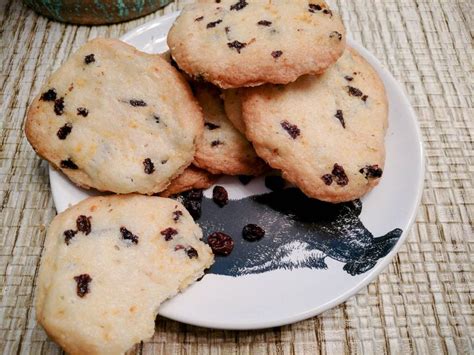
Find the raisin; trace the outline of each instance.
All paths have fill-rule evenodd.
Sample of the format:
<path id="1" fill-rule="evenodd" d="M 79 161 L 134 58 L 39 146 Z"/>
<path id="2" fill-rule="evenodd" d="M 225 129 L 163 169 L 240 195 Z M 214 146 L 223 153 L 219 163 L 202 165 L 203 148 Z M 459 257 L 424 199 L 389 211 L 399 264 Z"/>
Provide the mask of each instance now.
<path id="1" fill-rule="evenodd" d="M 247 185 L 253 178 L 253 176 L 243 175 L 239 175 L 238 178 L 240 182 L 244 185 Z"/>
<path id="2" fill-rule="evenodd" d="M 77 231 L 73 230 L 66 230 L 64 233 L 65 238 L 64 238 L 66 245 L 68 245 L 70 244 L 70 240 L 77 234 Z"/>
<path id="3" fill-rule="evenodd" d="M 308 11 L 312 13 L 314 13 L 318 11 L 321 11 L 322 9 L 322 7 L 318 4 L 309 4 L 308 7 L 309 5 Z"/>
<path id="4" fill-rule="evenodd" d="M 174 236 L 178 234 L 178 231 L 175 229 L 170 227 L 163 230 L 159 233 L 164 236 L 165 241 L 169 241 L 173 239 L 173 235 Z"/>
<path id="5" fill-rule="evenodd" d="M 93 54 L 88 54 L 90 55 L 86 55 L 84 59 L 85 64 L 89 64 L 93 62 L 95 62 L 95 55 Z"/>
<path id="6" fill-rule="evenodd" d="M 382 176 L 383 172 L 383 170 L 377 165 L 368 165 L 358 171 L 368 179 L 373 178 L 379 178 Z"/>
<path id="7" fill-rule="evenodd" d="M 336 163 L 333 168 L 332 173 L 332 174 L 334 177 L 336 182 L 339 186 L 343 186 L 347 185 L 349 180 L 342 166 L 341 166 Z"/>
<path id="8" fill-rule="evenodd" d="M 357 88 L 351 86 L 347 86 L 348 92 L 350 96 L 359 97 L 361 97 L 363 95 L 362 91 Z"/>
<path id="9" fill-rule="evenodd" d="M 202 190 L 191 190 L 181 194 L 182 198 L 182 203 L 184 206 L 186 208 L 193 218 L 195 220 L 199 219 L 201 216 L 201 204 L 203 195 Z"/>
<path id="10" fill-rule="evenodd" d="M 144 168 L 144 172 L 147 174 L 152 174 L 155 170 L 154 165 L 150 158 L 146 158 L 143 162 Z"/>
<path id="11" fill-rule="evenodd" d="M 292 124 L 285 120 L 280 123 L 282 128 L 286 130 L 291 137 L 291 138 L 296 139 L 300 134 L 300 130 L 297 126 Z"/>
<path id="12" fill-rule="evenodd" d="M 368 95 L 363 95 L 361 98 L 362 101 L 366 102 L 368 98 Z"/>
<path id="13" fill-rule="evenodd" d="M 147 103 L 142 100 L 138 99 L 133 99 L 129 100 L 130 105 L 132 105 L 134 107 L 143 107 L 147 106 Z"/>
<path id="14" fill-rule="evenodd" d="M 225 206 L 228 202 L 228 194 L 225 188 L 221 186 L 215 186 L 213 190 L 213 200 L 217 205 L 221 207 Z"/>
<path id="15" fill-rule="evenodd" d="M 325 14 L 329 14 L 331 18 L 332 16 L 332 11 L 328 9 L 324 9 L 323 12 Z"/>
<path id="16" fill-rule="evenodd" d="M 328 185 L 328 186 L 332 184 L 333 180 L 333 178 L 331 174 L 326 174 L 321 177 L 321 178 L 326 185 Z"/>
<path id="17" fill-rule="evenodd" d="M 131 241 L 131 243 L 136 244 L 138 244 L 138 239 L 140 238 L 136 235 L 135 235 L 125 227 L 121 227 L 120 230 L 121 235 L 123 240 L 127 241 Z"/>
<path id="18" fill-rule="evenodd" d="M 342 110 L 337 110 L 337 111 L 335 115 L 335 116 L 340 122 L 344 129 L 346 126 L 345 127 L 345 123 Z"/>
<path id="19" fill-rule="evenodd" d="M 198 17 L 193 21 L 197 22 L 202 21 L 204 18 L 204 16 L 199 16 L 201 17 Z"/>
<path id="20" fill-rule="evenodd" d="M 64 112 L 64 106 L 65 108 L 64 102 L 64 98 L 62 97 L 57 99 L 54 102 L 54 111 L 56 114 L 57 115 L 62 115 Z"/>
<path id="21" fill-rule="evenodd" d="M 284 189 L 285 185 L 285 180 L 279 176 L 271 175 L 265 177 L 265 186 L 269 189 L 273 191 L 280 191 Z"/>
<path id="22" fill-rule="evenodd" d="M 87 109 L 83 107 L 79 107 L 78 109 L 77 107 L 77 115 L 84 116 L 82 117 L 87 117 L 89 112 L 88 109 Z"/>
<path id="23" fill-rule="evenodd" d="M 72 130 L 72 126 L 70 123 L 66 123 L 65 125 L 60 128 L 57 132 L 57 137 L 62 140 L 66 139 L 66 138 L 70 133 Z"/>
<path id="24" fill-rule="evenodd" d="M 239 54 L 240 54 L 241 50 L 247 46 L 247 44 L 245 43 L 240 42 L 236 40 L 235 41 L 227 43 L 228 47 L 232 49 L 236 49 Z"/>
<path id="25" fill-rule="evenodd" d="M 217 26 L 218 24 L 222 23 L 222 19 L 220 19 L 215 21 L 214 21 L 207 24 L 206 28 L 213 28 Z"/>
<path id="26" fill-rule="evenodd" d="M 242 9 L 248 5 L 248 3 L 244 0 L 239 0 L 236 4 L 232 5 L 231 4 L 230 10 L 234 10 L 238 11 Z"/>
<path id="27" fill-rule="evenodd" d="M 255 224 L 248 224 L 243 228 L 242 233 L 242 235 L 245 240 L 250 241 L 254 241 L 259 240 L 264 237 L 265 233 L 265 232 L 262 228 Z"/>
<path id="28" fill-rule="evenodd" d="M 158 115 L 153 115 L 153 119 L 154 118 L 156 123 L 160 123 L 160 116 Z"/>
<path id="29" fill-rule="evenodd" d="M 185 249 L 187 255 L 190 259 L 194 258 L 198 258 L 198 253 L 196 249 L 192 247 L 188 247 L 187 249 L 186 247 L 186 251 Z"/>
<path id="30" fill-rule="evenodd" d="M 351 81 L 353 80 L 353 77 L 346 75 L 348 76 L 343 77 L 346 79 L 344 80 Z"/>
<path id="31" fill-rule="evenodd" d="M 276 50 L 278 51 L 274 51 L 271 53 L 272 57 L 276 59 L 280 57 L 283 53 L 281 50 Z"/>
<path id="32" fill-rule="evenodd" d="M 78 167 L 70 158 L 66 160 L 62 160 L 60 163 L 60 167 L 65 169 L 69 169 L 76 170 L 78 169 Z"/>
<path id="33" fill-rule="evenodd" d="M 50 89 L 42 94 L 40 98 L 41 100 L 46 101 L 55 101 L 57 97 L 57 93 L 55 89 L 53 88 L 54 89 Z"/>
<path id="34" fill-rule="evenodd" d="M 176 223 L 178 221 L 183 214 L 183 212 L 179 210 L 178 211 L 174 211 L 173 214 L 173 219 Z"/>
<path id="35" fill-rule="evenodd" d="M 210 122 L 205 122 L 205 128 L 206 126 L 208 130 L 214 130 L 218 128 L 220 128 L 220 126 L 212 123 Z"/>
<path id="36" fill-rule="evenodd" d="M 225 144 L 219 140 L 215 140 L 211 142 L 211 147 L 214 147 Z"/>
<path id="37" fill-rule="evenodd" d="M 272 22 L 270 21 L 264 20 L 259 21 L 257 24 L 263 26 L 271 26 Z"/>
<path id="38" fill-rule="evenodd" d="M 76 220 L 76 222 L 77 230 L 84 233 L 86 235 L 88 235 L 91 231 L 91 223 L 90 221 L 92 217 L 90 216 L 88 217 L 84 215 L 80 215 Z"/>
<path id="39" fill-rule="evenodd" d="M 214 232 L 209 235 L 207 241 L 212 250 L 214 254 L 219 255 L 225 256 L 229 255 L 232 251 L 234 246 L 234 242 L 232 238 L 228 235 L 224 233 L 220 232 Z"/>
<path id="40" fill-rule="evenodd" d="M 92 280 L 92 278 L 87 274 L 80 274 L 82 275 L 75 276 L 74 279 L 77 283 L 76 290 L 77 295 L 82 298 L 88 293 L 90 292 L 89 285 Z"/>
<path id="41" fill-rule="evenodd" d="M 329 36 L 330 38 L 334 38 L 334 37 L 341 41 L 342 39 L 342 34 L 337 31 L 332 31 L 334 32 L 331 32 Z"/>

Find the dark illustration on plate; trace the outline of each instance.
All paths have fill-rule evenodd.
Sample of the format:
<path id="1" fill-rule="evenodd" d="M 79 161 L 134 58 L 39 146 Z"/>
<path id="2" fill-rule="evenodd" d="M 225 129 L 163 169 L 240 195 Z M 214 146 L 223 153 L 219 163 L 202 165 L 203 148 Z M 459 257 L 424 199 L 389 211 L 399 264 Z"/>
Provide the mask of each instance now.
<path id="1" fill-rule="evenodd" d="M 207 271 L 210 273 L 233 276 L 261 273 L 277 269 L 293 269 L 298 268 L 327 269 L 326 258 L 331 258 L 344 263 L 343 269 L 352 276 L 361 274 L 373 268 L 379 259 L 387 255 L 397 242 L 402 233 L 402 229 L 395 229 L 382 236 L 376 238 L 365 227 L 359 218 L 362 208 L 362 202 L 358 200 L 349 203 L 333 204 L 310 199 L 297 189 L 289 188 L 283 190 L 248 197 L 238 200 L 229 200 L 228 205 L 222 208 L 210 199 L 204 197 L 202 203 L 202 215 L 198 222 L 202 228 L 205 242 L 209 234 L 219 231 L 232 236 L 234 243 L 233 252 L 226 256 L 216 256 L 216 263 Z M 249 223 L 256 223 L 265 230 L 265 236 L 257 241 L 247 241 L 242 236 L 242 228 Z"/>

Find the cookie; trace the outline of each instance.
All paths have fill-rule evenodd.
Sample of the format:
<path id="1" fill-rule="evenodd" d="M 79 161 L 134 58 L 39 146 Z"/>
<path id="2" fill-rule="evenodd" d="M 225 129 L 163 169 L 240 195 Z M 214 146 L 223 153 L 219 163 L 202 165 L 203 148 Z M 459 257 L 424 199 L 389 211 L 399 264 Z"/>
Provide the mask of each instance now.
<path id="1" fill-rule="evenodd" d="M 169 199 L 131 194 L 90 197 L 56 216 L 48 229 L 39 272 L 36 305 L 37 319 L 52 339 L 58 343 L 68 354 L 122 354 L 135 344 L 151 337 L 154 333 L 156 314 L 161 303 L 187 287 L 203 274 L 203 270 L 213 264 L 213 255 L 209 247 L 201 241 L 202 231 L 183 206 L 179 202 Z"/>
<path id="2" fill-rule="evenodd" d="M 201 111 L 187 83 L 179 73 L 160 56 L 143 53 L 120 41 L 111 39 L 96 39 L 84 45 L 63 64 L 49 79 L 31 105 L 26 122 L 26 136 L 36 152 L 65 174 L 79 186 L 118 193 L 138 192 L 145 194 L 152 194 L 161 191 L 193 161 L 196 138 L 203 133 L 203 120 Z"/>
<path id="3" fill-rule="evenodd" d="M 384 138 L 388 122 L 388 104 L 383 84 L 375 71 L 355 50 L 348 48 L 338 62 L 323 74 L 318 76 L 304 76 L 288 86 L 267 85 L 246 90 L 242 94 L 243 114 L 247 136 L 252 142 L 258 154 L 274 168 L 281 170 L 284 178 L 295 184 L 307 195 L 314 198 L 335 203 L 352 200 L 360 197 L 378 184 L 383 171 L 385 155 Z"/>
<path id="4" fill-rule="evenodd" d="M 234 126 L 240 133 L 245 134 L 245 127 L 244 122 L 242 116 L 242 104 L 240 96 L 240 91 L 245 89 L 229 89 L 224 91 L 223 89 L 222 96 L 224 103 L 225 112 L 228 118 Z"/>
<path id="5" fill-rule="evenodd" d="M 285 84 L 295 81 L 300 75 L 321 73 L 332 64 L 342 55 L 345 45 L 345 29 L 339 16 L 329 8 L 323 0 L 276 0 L 272 1 L 262 0 L 249 1 L 243 0 L 202 0 L 185 6 L 169 33 L 167 41 L 174 59 L 182 70 L 193 76 L 215 84 L 223 88 L 231 88 L 260 85 L 264 83 Z"/>
<path id="6" fill-rule="evenodd" d="M 194 86 L 194 91 L 197 99 L 203 110 L 205 123 L 204 133 L 198 140 L 196 154 L 194 160 L 195 165 L 214 174 L 239 175 L 259 175 L 267 169 L 267 165 L 257 156 L 253 147 L 250 143 L 231 123 L 225 113 L 224 106 L 220 96 L 220 92 L 217 88 L 210 85 L 200 84 Z"/>
<path id="7" fill-rule="evenodd" d="M 168 197 L 186 191 L 194 189 L 207 189 L 215 183 L 219 177 L 210 173 L 207 171 L 196 167 L 191 165 L 179 176 L 173 180 L 166 190 L 160 193 L 160 196 L 164 197 Z"/>

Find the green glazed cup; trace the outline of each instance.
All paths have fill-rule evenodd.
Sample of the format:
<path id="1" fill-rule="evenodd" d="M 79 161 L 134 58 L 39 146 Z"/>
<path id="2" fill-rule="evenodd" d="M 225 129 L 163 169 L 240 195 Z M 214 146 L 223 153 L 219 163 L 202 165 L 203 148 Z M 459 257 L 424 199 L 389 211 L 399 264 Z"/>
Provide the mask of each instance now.
<path id="1" fill-rule="evenodd" d="M 47 17 L 57 21 L 75 24 L 86 25 L 95 25 L 117 23 L 137 18 L 148 14 L 172 2 L 172 0 L 24 0 L 25 3 L 37 12 Z"/>

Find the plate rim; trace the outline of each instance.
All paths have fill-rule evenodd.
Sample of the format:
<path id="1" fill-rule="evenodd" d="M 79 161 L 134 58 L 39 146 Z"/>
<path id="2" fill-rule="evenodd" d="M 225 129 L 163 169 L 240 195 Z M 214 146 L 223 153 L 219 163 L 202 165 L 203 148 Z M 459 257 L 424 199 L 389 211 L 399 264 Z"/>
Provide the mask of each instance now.
<path id="1" fill-rule="evenodd" d="M 399 83 L 387 68 L 370 51 L 348 36 L 347 44 L 354 48 L 379 71 L 383 73 L 392 83 L 396 92 L 400 93 L 400 99 L 409 112 L 412 119 L 410 121 L 413 126 L 418 148 L 417 157 L 420 163 L 420 171 L 417 183 L 417 195 L 411 204 L 411 211 L 409 220 L 398 241 L 389 253 L 373 268 L 369 272 L 358 284 L 325 303 L 291 316 L 270 321 L 260 321 L 245 325 L 201 320 L 197 321 L 192 316 L 176 315 L 171 313 L 158 311 L 159 315 L 173 320 L 196 326 L 216 329 L 235 330 L 250 330 L 261 329 L 292 324 L 318 315 L 345 302 L 374 280 L 386 269 L 405 242 L 412 228 L 422 201 L 426 170 L 425 153 L 420 123 L 403 86 Z M 159 26 L 164 22 L 177 17 L 181 11 L 175 11 L 168 14 L 160 16 L 137 27 L 122 35 L 119 39 L 129 44 L 137 36 Z M 51 179 L 51 173 L 55 171 L 50 164 L 49 169 L 50 184 L 54 205 L 58 205 L 59 196 L 55 192 Z"/>

